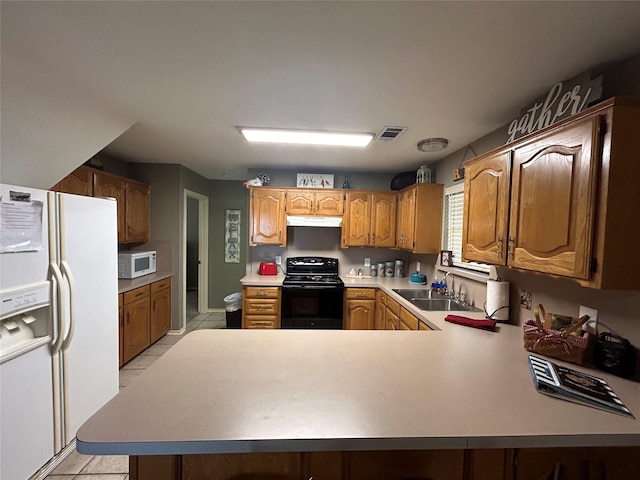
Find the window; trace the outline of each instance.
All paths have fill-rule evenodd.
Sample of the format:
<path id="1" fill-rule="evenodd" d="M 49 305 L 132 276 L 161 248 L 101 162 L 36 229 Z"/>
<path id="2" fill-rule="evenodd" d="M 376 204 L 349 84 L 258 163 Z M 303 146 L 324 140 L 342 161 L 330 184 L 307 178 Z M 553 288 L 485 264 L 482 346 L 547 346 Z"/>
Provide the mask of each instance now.
<path id="1" fill-rule="evenodd" d="M 473 262 L 462 262 L 462 237 L 463 221 L 464 199 L 464 184 L 459 184 L 445 188 L 444 217 L 444 228 L 443 249 L 453 251 L 453 266 L 489 273 L 489 265 Z"/>

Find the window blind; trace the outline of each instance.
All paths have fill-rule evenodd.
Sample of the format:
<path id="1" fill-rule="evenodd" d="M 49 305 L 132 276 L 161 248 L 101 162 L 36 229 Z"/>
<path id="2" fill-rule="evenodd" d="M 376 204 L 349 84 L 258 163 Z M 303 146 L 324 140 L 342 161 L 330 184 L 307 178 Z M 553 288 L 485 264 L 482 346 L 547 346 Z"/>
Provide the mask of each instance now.
<path id="1" fill-rule="evenodd" d="M 445 230 L 444 249 L 452 251 L 453 266 L 466 268 L 482 272 L 489 272 L 489 265 L 473 262 L 462 262 L 462 240 L 463 224 L 464 202 L 464 191 L 462 185 L 447 188 L 445 195 Z"/>

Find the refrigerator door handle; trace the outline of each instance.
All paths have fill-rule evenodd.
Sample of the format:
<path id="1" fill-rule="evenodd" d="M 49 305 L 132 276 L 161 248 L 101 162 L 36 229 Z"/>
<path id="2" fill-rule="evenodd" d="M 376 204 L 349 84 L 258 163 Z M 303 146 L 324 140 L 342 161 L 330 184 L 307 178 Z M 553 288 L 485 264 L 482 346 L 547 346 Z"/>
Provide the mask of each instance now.
<path id="1" fill-rule="evenodd" d="M 62 292 L 64 279 L 61 271 L 57 264 L 51 262 L 50 267 L 57 284 L 56 290 L 58 297 L 58 303 L 59 311 L 58 309 L 57 319 L 53 318 L 57 326 L 57 332 L 54 327 L 54 337 L 51 343 L 52 345 L 52 350 L 54 354 L 59 352 L 62 347 L 64 336 L 66 314 L 66 310 Z"/>
<path id="2" fill-rule="evenodd" d="M 67 335 L 62 344 L 62 349 L 67 350 L 73 338 L 75 327 L 76 316 L 75 311 L 75 300 L 74 296 L 75 282 L 66 258 L 63 255 L 61 264 L 62 272 L 67 279 L 69 290 L 69 327 Z"/>
<path id="3" fill-rule="evenodd" d="M 56 287 L 55 288 L 58 300 L 58 305 L 57 316 L 54 312 L 54 340 L 52 340 L 52 353 L 56 354 L 61 350 L 65 332 L 66 312 L 66 305 L 64 295 L 64 279 L 61 271 L 57 263 L 56 239 L 57 235 L 55 218 L 57 218 L 56 211 L 56 192 L 48 192 L 48 208 L 49 220 L 48 224 L 49 228 L 49 264 L 51 272 L 56 281 Z"/>

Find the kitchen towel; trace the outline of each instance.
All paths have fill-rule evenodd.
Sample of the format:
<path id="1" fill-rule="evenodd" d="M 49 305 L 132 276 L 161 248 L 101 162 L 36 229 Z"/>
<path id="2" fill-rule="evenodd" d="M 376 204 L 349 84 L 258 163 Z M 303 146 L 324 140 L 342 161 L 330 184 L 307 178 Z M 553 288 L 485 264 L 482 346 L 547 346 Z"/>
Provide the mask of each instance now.
<path id="1" fill-rule="evenodd" d="M 487 295 L 485 307 L 485 312 L 488 318 L 498 321 L 509 321 L 509 282 L 491 280 L 487 280 Z"/>
<path id="2" fill-rule="evenodd" d="M 494 331 L 496 326 L 496 321 L 491 319 L 474 319 L 466 317 L 454 315 L 448 315 L 445 317 L 445 321 L 457 324 L 485 330 Z"/>

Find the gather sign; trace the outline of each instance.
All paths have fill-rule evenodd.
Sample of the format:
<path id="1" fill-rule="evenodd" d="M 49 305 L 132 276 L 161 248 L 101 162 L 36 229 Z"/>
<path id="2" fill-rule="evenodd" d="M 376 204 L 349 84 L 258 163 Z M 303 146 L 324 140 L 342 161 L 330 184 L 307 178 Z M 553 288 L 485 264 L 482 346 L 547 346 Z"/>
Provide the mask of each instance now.
<path id="1" fill-rule="evenodd" d="M 507 131 L 508 135 L 507 144 L 522 136 L 548 126 L 560 120 L 579 112 L 600 98 L 602 94 L 602 74 L 592 80 L 590 71 L 567 81 L 559 82 L 552 86 L 548 93 L 523 109 L 520 117 L 513 120 L 510 124 Z"/>

